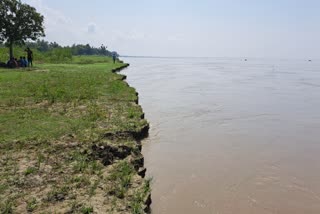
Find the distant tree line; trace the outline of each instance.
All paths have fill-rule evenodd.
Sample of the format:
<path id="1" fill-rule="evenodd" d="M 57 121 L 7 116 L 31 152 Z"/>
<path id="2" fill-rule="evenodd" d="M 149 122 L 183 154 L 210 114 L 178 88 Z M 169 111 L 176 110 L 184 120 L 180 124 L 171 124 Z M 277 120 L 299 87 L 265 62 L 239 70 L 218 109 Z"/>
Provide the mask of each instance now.
<path id="1" fill-rule="evenodd" d="M 81 44 L 74 44 L 71 46 L 62 46 L 55 42 L 50 42 L 43 40 L 38 40 L 35 42 L 26 42 L 26 46 L 30 47 L 31 49 L 35 49 L 42 53 L 52 52 L 53 51 L 57 49 L 66 49 L 70 51 L 72 55 L 94 55 L 107 56 L 111 56 L 114 54 L 119 57 L 118 53 L 114 52 L 108 50 L 106 46 L 102 44 L 100 47 L 94 47 L 88 44 L 85 45 Z"/>
<path id="2" fill-rule="evenodd" d="M 24 43 L 26 44 L 20 45 L 14 45 L 12 49 L 14 53 L 14 58 L 26 57 L 26 53 L 25 50 L 28 46 L 33 52 L 34 60 L 41 63 L 45 62 L 54 63 L 69 63 L 73 61 L 73 56 L 92 56 L 111 57 L 114 53 L 118 58 L 119 56 L 117 52 L 108 51 L 106 45 L 102 45 L 99 47 L 94 47 L 88 44 L 85 45 L 81 44 L 75 44 L 71 46 L 63 46 L 55 42 L 50 42 L 43 40 L 38 40 L 34 42 L 28 41 Z M 9 54 L 7 50 L 7 46 L 0 42 L 0 62 L 6 62 L 10 59 Z"/>
<path id="3" fill-rule="evenodd" d="M 74 56 L 84 56 L 84 55 L 88 56 L 92 55 L 93 56 L 101 56 L 112 57 L 113 54 L 118 57 L 120 55 L 116 52 L 109 51 L 106 46 L 102 45 L 99 47 L 94 47 L 88 44 L 85 45 L 81 44 L 75 44 L 71 46 L 63 46 L 55 42 L 50 42 L 43 40 L 38 40 L 34 42 L 28 41 L 24 43 L 26 44 L 20 45 L 14 45 L 13 49 L 15 53 L 15 59 L 26 55 L 25 49 L 28 47 L 33 51 L 33 54 L 36 61 L 44 62 L 59 63 L 66 63 L 71 62 Z M 6 45 L 0 43 L 0 62 L 6 62 L 10 58 L 7 49 Z"/>

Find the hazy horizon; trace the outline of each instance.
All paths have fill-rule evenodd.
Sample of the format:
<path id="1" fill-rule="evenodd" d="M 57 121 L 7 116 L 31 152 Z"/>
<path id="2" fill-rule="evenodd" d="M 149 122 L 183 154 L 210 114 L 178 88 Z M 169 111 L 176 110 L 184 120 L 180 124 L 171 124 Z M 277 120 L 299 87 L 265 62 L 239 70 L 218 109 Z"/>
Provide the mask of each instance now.
<path id="1" fill-rule="evenodd" d="M 234 59 L 241 60 L 285 60 L 283 61 L 289 60 L 287 61 L 294 60 L 307 61 L 320 60 L 320 57 L 309 58 L 305 57 L 274 57 L 270 56 L 264 57 L 254 57 L 238 56 L 234 57 L 230 56 L 223 57 L 225 56 L 166 56 L 146 55 L 145 56 L 139 55 L 130 55 L 120 54 L 120 57 L 127 58 L 146 58 L 173 59 L 189 59 L 187 58 L 194 59 L 217 59 L 236 60 Z"/>
<path id="2" fill-rule="evenodd" d="M 97 0 L 88 1 L 36 0 L 22 0 L 35 7 L 45 16 L 46 40 L 55 41 L 63 45 L 71 45 L 75 43 L 88 43 L 94 46 L 105 44 L 111 50 L 115 50 L 122 55 L 135 56 L 199 57 L 291 58 L 311 59 L 320 58 L 320 44 L 318 40 L 320 33 L 318 26 L 320 18 L 320 2 L 315 0 L 303 1 L 292 0 L 266 1 L 267 0 L 255 1 L 251 0 L 237 1 L 228 0 L 224 1 L 211 0 L 202 0 L 195 2 L 190 0 L 162 1 L 145 0 L 135 1 L 113 1 L 107 0 L 102 2 Z"/>

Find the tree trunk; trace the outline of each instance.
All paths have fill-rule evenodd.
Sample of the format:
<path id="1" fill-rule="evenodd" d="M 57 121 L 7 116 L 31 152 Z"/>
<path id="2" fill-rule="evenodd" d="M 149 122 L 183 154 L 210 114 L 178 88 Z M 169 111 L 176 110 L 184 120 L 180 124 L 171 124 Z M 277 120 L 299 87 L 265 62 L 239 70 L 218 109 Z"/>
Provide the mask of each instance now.
<path id="1" fill-rule="evenodd" d="M 9 49 L 10 59 L 13 58 L 13 45 L 12 41 L 9 45 Z"/>

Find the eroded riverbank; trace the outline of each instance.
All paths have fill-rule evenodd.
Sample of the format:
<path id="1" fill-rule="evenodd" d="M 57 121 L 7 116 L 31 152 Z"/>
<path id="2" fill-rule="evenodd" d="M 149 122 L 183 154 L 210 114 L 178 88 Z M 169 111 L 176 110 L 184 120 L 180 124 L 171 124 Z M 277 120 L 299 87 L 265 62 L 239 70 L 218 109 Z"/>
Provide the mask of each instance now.
<path id="1" fill-rule="evenodd" d="M 111 64 L 71 65 L 64 64 L 56 65 L 42 65 L 30 70 L 0 70 L 1 106 L 0 181 L 0 207 L 2 213 L 41 213 L 46 212 L 53 213 L 142 213 L 147 211 L 151 202 L 150 191 L 150 181 L 145 178 L 144 158 L 141 153 L 141 139 L 147 136 L 149 128 L 142 109 L 138 104 L 138 97 L 136 91 L 127 84 L 123 75 L 113 73 L 129 65 L 120 63 L 115 65 Z"/>

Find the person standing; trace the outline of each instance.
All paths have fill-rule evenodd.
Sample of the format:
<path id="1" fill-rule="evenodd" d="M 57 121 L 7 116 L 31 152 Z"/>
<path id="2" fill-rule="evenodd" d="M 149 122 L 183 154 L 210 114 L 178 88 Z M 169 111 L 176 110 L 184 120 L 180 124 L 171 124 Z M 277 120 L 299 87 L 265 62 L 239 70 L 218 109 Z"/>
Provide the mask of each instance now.
<path id="1" fill-rule="evenodd" d="M 29 47 L 25 50 L 27 53 L 28 67 L 32 67 L 33 65 L 33 53 Z"/>
<path id="2" fill-rule="evenodd" d="M 112 53 L 113 63 L 115 64 L 117 58 L 116 53 Z"/>

